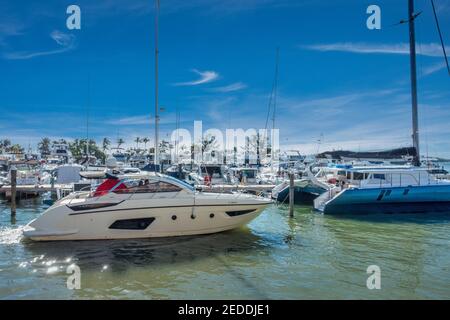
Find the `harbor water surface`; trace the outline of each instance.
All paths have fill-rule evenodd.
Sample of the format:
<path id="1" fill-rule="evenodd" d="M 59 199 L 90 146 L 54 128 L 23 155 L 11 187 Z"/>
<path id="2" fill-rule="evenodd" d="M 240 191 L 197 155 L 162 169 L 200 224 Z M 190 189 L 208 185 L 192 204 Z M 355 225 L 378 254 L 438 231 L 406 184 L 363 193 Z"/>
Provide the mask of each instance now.
<path id="1" fill-rule="evenodd" d="M 343 217 L 324 216 L 314 212 L 310 207 L 296 207 L 294 218 L 289 218 L 287 208 L 274 205 L 268 208 L 248 226 L 230 232 L 194 237 L 133 240 L 58 242 L 30 242 L 23 239 L 21 233 L 23 226 L 46 209 L 39 199 L 20 202 L 15 222 L 11 220 L 9 206 L 0 202 L 0 299 L 279 299 L 450 299 L 450 215 L 402 215 Z M 367 267 L 375 264 L 381 268 L 381 290 L 368 290 L 366 283 L 368 276 Z M 81 290 L 67 289 L 67 266 L 77 264 L 81 270 Z"/>

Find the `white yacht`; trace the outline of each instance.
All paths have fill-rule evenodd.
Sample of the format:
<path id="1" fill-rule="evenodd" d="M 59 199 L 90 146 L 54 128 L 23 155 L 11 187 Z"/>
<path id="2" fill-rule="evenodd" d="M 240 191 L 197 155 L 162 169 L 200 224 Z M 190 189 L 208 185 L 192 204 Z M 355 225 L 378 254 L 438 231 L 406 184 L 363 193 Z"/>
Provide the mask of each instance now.
<path id="1" fill-rule="evenodd" d="M 54 159 L 60 159 L 63 163 L 67 163 L 72 156 L 70 150 L 70 148 L 68 144 L 64 142 L 57 142 L 59 143 L 55 143 L 52 145 L 51 154 L 50 156 Z"/>
<path id="2" fill-rule="evenodd" d="M 111 176 L 92 192 L 76 192 L 58 201 L 39 217 L 28 224 L 24 229 L 23 233 L 26 238 L 39 241 L 60 240 L 78 240 L 144 238 L 207 234 L 229 230 L 246 224 L 258 216 L 264 208 L 272 202 L 270 199 L 238 193 L 229 194 L 209 193 L 198 192 L 193 187 L 182 181 L 168 176 L 154 174 L 141 174 L 138 179 L 135 175 L 128 177 L 124 175 L 119 178 Z"/>

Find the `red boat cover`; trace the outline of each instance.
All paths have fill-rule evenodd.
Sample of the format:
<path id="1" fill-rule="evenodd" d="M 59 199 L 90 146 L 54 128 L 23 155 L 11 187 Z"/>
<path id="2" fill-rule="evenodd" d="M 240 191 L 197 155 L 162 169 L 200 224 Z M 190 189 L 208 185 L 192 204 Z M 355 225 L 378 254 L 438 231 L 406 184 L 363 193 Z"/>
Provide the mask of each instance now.
<path id="1" fill-rule="evenodd" d="M 119 181 L 116 179 L 106 179 L 103 183 L 98 186 L 93 196 L 97 197 L 108 193 Z M 115 189 L 116 190 L 126 189 L 127 188 L 125 184 L 124 183 L 120 183 Z"/>

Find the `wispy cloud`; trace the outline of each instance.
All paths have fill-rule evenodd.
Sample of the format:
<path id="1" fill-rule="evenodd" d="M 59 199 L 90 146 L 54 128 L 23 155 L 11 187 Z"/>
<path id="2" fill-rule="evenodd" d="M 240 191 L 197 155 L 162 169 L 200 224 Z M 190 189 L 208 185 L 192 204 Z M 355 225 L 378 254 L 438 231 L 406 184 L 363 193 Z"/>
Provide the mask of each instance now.
<path id="1" fill-rule="evenodd" d="M 214 81 L 218 79 L 219 78 L 219 74 L 217 72 L 213 71 L 200 71 L 196 69 L 191 70 L 200 76 L 200 78 L 196 80 L 186 82 L 176 83 L 173 85 L 178 86 L 194 86 L 209 83 Z"/>
<path id="2" fill-rule="evenodd" d="M 107 121 L 108 124 L 121 125 L 126 125 L 124 126 L 133 125 L 137 125 L 150 124 L 151 118 L 149 115 L 142 115 L 140 116 L 136 116 L 114 119 Z"/>
<path id="3" fill-rule="evenodd" d="M 225 93 L 237 91 L 247 88 L 247 85 L 244 83 L 240 82 L 236 82 L 229 85 L 213 88 L 209 89 L 214 92 Z"/>
<path id="4" fill-rule="evenodd" d="M 364 54 L 399 54 L 404 55 L 409 54 L 409 43 L 385 44 L 354 43 L 350 42 L 342 42 L 340 43 L 321 44 L 305 45 L 301 45 L 300 47 L 305 49 L 317 51 L 328 52 L 334 51 L 335 52 L 346 52 Z M 441 45 L 437 43 L 423 43 L 417 45 L 417 54 L 434 57 L 442 57 L 443 54 Z M 447 52 L 450 52 L 450 47 L 446 47 Z"/>
<path id="5" fill-rule="evenodd" d="M 421 75 L 423 76 L 427 76 L 437 72 L 441 70 L 446 69 L 446 63 L 444 62 L 439 62 L 441 63 L 437 63 L 424 68 Z"/>
<path id="6" fill-rule="evenodd" d="M 6 53 L 2 56 L 6 59 L 13 60 L 22 60 L 29 59 L 37 57 L 58 54 L 66 52 L 72 50 L 76 47 L 75 40 L 75 36 L 71 34 L 67 34 L 57 30 L 55 30 L 50 33 L 50 37 L 59 45 L 58 49 L 49 50 L 45 51 L 37 51 L 33 52 L 27 51 L 19 51 Z"/>
<path id="7" fill-rule="evenodd" d="M 22 23 L 14 21 L 9 21 L 3 20 L 5 21 L 0 21 L 0 45 L 4 46 L 6 44 L 5 40 L 7 37 L 16 36 L 23 34 L 23 31 L 24 27 Z M 0 17 L 1 20 L 3 18 L 1 17 Z"/>
<path id="8" fill-rule="evenodd" d="M 0 24 L 0 37 L 13 36 L 22 34 L 23 25 L 19 23 L 13 22 L 9 22 L 1 21 Z"/>
<path id="9" fill-rule="evenodd" d="M 146 126 L 153 125 L 154 117 L 149 114 L 147 115 L 141 115 L 126 117 L 115 118 L 105 121 L 106 124 L 118 126 L 130 126 L 128 127 L 137 126 Z M 174 113 L 164 111 L 160 113 L 160 117 L 159 124 L 162 125 L 169 125 L 176 122 L 176 114 Z"/>

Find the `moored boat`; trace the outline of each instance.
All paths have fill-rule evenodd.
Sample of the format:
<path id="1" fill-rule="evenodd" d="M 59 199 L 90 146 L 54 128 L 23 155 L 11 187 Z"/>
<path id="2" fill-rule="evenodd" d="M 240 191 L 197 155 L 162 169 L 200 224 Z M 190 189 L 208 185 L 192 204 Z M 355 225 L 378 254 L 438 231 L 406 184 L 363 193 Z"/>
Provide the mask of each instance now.
<path id="1" fill-rule="evenodd" d="M 111 176 L 93 192 L 81 192 L 73 193 L 57 202 L 39 217 L 28 224 L 24 229 L 23 233 L 26 238 L 39 241 L 58 240 L 83 240 L 106 239 L 143 238 L 209 234 L 233 229 L 248 223 L 259 215 L 265 207 L 271 203 L 271 199 L 237 193 L 231 194 L 205 193 L 196 191 L 193 187 L 182 181 L 163 175 L 146 175 L 115 178 Z"/>
<path id="2" fill-rule="evenodd" d="M 450 181 L 435 178 L 426 168 L 408 167 L 382 167 L 378 168 L 351 168 L 346 170 L 348 181 L 341 190 L 331 190 L 315 200 L 314 207 L 326 214 L 370 214 L 377 213 L 382 214 L 405 213 L 436 213 L 445 212 L 450 213 Z"/>

